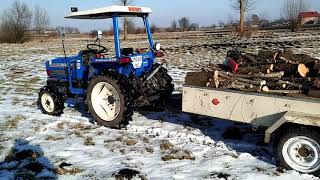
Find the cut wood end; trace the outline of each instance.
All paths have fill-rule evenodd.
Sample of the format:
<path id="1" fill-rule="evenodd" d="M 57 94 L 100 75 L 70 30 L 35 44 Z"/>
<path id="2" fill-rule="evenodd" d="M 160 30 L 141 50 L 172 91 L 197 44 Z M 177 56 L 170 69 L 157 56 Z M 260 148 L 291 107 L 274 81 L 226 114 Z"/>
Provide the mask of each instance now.
<path id="1" fill-rule="evenodd" d="M 269 88 L 267 86 L 263 86 L 265 87 L 262 87 L 262 91 L 265 92 L 269 92 Z"/>
<path id="2" fill-rule="evenodd" d="M 298 70 L 299 74 L 303 77 L 307 77 L 307 76 L 309 72 L 309 68 L 305 66 L 307 65 L 303 64 L 299 64 L 298 66 Z"/>
<path id="3" fill-rule="evenodd" d="M 274 64 L 271 64 L 269 69 L 272 71 L 274 71 Z"/>

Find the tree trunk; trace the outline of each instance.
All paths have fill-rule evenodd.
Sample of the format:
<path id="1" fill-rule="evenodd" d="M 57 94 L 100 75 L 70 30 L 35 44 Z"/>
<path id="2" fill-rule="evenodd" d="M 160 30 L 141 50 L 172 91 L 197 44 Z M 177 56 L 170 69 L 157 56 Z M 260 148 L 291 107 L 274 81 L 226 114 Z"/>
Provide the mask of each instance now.
<path id="1" fill-rule="evenodd" d="M 245 5 L 244 0 L 241 0 L 240 3 L 240 36 L 244 36 L 244 24 L 245 14 L 244 16 L 245 12 Z"/>
<path id="2" fill-rule="evenodd" d="M 124 41 L 125 40 L 127 40 L 127 17 L 124 17 L 123 28 Z"/>

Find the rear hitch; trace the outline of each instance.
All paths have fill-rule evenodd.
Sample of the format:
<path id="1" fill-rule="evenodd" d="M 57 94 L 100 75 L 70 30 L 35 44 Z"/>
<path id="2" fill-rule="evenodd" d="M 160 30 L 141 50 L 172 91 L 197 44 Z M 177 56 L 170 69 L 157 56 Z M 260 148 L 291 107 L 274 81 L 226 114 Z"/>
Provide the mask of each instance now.
<path id="1" fill-rule="evenodd" d="M 165 65 L 165 62 L 161 64 L 160 63 L 159 67 L 158 67 L 147 77 L 147 81 L 148 81 L 159 71 L 162 67 L 164 63 Z"/>

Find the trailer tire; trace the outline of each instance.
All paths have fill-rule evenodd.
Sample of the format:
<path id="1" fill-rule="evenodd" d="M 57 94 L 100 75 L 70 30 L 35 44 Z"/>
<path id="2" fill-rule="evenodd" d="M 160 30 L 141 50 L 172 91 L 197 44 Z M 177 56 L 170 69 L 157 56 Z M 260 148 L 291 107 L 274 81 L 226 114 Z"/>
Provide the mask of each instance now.
<path id="1" fill-rule="evenodd" d="M 274 149 L 275 157 L 278 166 L 282 167 L 289 170 L 295 170 L 302 173 L 307 173 L 312 174 L 318 176 L 320 175 L 320 134 L 316 130 L 311 127 L 300 127 L 292 126 L 284 129 L 279 133 L 275 139 L 277 139 L 274 144 Z"/>
<path id="2" fill-rule="evenodd" d="M 88 87 L 87 94 L 87 98 L 86 102 L 88 106 L 89 111 L 93 118 L 97 123 L 99 125 L 111 128 L 121 128 L 126 126 L 132 118 L 133 112 L 133 103 L 131 90 L 125 77 L 115 72 L 107 72 L 102 75 L 92 78 Z"/>
<path id="3" fill-rule="evenodd" d="M 65 107 L 64 104 L 64 100 L 62 95 L 56 88 L 48 86 L 44 86 L 44 87 L 40 89 L 39 94 L 38 101 L 37 99 L 37 104 L 40 110 L 45 114 L 47 114 L 53 116 L 59 116 L 62 114 Z"/>

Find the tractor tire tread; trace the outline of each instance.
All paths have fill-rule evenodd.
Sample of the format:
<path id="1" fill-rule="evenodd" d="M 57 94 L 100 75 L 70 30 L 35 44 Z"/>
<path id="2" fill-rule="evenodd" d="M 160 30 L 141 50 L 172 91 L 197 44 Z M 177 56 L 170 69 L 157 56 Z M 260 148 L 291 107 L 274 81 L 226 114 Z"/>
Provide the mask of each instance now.
<path id="1" fill-rule="evenodd" d="M 45 86 L 40 89 L 39 94 L 37 101 L 37 104 L 38 108 L 43 112 L 41 113 L 47 114 L 53 116 L 58 116 L 58 117 L 62 115 L 63 113 L 64 107 L 65 109 L 63 96 L 55 87 Z M 54 101 L 55 107 L 54 111 L 51 113 L 46 111 L 43 107 L 41 103 L 41 96 L 45 93 L 49 93 L 52 97 Z"/>

